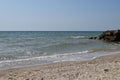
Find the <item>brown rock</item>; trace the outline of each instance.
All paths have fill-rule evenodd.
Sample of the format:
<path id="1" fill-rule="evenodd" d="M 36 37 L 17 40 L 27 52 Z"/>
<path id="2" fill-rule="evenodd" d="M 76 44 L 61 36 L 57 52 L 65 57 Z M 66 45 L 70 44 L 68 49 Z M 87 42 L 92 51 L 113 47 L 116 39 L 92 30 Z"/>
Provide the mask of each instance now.
<path id="1" fill-rule="evenodd" d="M 98 38 L 100 40 L 102 40 L 110 42 L 120 42 L 120 30 L 108 30 L 110 31 L 106 31 L 101 34 Z"/>

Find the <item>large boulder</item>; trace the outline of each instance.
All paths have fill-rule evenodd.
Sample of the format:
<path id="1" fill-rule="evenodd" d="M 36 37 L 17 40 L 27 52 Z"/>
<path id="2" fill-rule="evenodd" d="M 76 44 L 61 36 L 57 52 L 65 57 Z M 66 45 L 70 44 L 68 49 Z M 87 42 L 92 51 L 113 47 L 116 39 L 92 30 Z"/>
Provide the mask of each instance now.
<path id="1" fill-rule="evenodd" d="M 100 40 L 102 40 L 110 42 L 120 42 L 120 30 L 109 30 L 104 32 L 97 38 Z"/>

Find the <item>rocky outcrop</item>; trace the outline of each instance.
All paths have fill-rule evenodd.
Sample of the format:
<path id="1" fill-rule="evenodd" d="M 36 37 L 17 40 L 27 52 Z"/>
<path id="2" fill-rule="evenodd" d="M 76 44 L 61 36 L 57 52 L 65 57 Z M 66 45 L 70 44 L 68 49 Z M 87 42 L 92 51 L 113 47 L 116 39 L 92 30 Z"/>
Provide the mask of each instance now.
<path id="1" fill-rule="evenodd" d="M 96 39 L 103 40 L 109 42 L 120 42 L 120 30 L 109 30 L 102 33 L 102 34 L 97 37 L 90 37 L 90 39 Z"/>
<path id="2" fill-rule="evenodd" d="M 98 39 L 110 42 L 120 42 L 120 30 L 110 30 L 103 32 L 98 38 Z"/>

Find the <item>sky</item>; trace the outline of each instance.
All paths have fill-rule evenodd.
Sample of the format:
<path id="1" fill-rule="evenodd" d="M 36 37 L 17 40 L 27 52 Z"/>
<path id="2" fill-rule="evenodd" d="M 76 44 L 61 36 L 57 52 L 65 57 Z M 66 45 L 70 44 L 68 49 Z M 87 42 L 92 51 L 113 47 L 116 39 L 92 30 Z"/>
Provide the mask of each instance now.
<path id="1" fill-rule="evenodd" d="M 120 29 L 120 0 L 0 0 L 0 31 L 99 31 L 115 29 Z"/>

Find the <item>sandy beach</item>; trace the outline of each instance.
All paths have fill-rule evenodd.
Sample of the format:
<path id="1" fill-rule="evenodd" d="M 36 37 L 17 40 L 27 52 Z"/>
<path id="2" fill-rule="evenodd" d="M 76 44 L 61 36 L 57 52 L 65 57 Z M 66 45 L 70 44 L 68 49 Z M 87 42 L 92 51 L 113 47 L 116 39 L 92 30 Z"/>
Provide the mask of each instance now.
<path id="1" fill-rule="evenodd" d="M 0 0 L 0 80 L 120 80 L 120 0 Z"/>
<path id="2" fill-rule="evenodd" d="M 93 60 L 85 61 L 69 62 L 62 62 L 50 64 L 37 66 L 22 68 L 17 68 L 5 70 L 1 70 L 0 73 L 0 80 L 120 80 L 120 55 L 118 52 L 117 54 L 109 55 L 100 57 Z"/>

